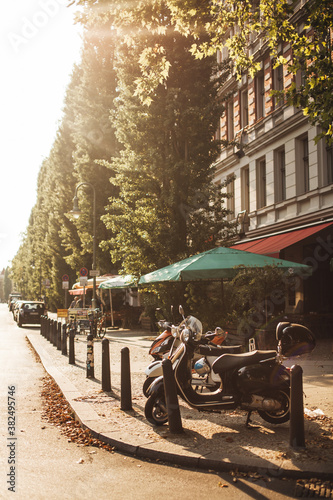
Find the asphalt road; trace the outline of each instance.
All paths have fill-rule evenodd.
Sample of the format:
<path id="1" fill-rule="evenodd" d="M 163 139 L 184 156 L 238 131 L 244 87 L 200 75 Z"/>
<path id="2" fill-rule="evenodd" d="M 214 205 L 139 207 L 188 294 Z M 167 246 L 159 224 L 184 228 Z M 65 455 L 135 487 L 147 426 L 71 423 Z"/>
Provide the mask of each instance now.
<path id="1" fill-rule="evenodd" d="M 46 372 L 37 361 L 25 337 L 29 327 L 19 328 L 13 321 L 12 316 L 5 304 L 0 304 L 0 337 L 1 341 L 0 358 L 1 367 L 0 380 L 1 396 L 0 413 L 1 446 L 0 477 L 0 499 L 73 500 L 89 497 L 96 499 L 122 499 L 131 500 L 150 499 L 156 497 L 160 500 L 187 499 L 200 500 L 204 497 L 214 500 L 223 498 L 234 499 L 252 498 L 261 499 L 273 499 L 290 498 L 294 496 L 295 481 L 285 481 L 261 477 L 257 478 L 248 477 L 238 478 L 234 484 L 232 475 L 183 469 L 162 464 L 138 460 L 132 457 L 89 446 L 84 447 L 70 441 L 61 433 L 57 427 L 42 419 L 43 407 L 41 397 L 42 382 Z"/>

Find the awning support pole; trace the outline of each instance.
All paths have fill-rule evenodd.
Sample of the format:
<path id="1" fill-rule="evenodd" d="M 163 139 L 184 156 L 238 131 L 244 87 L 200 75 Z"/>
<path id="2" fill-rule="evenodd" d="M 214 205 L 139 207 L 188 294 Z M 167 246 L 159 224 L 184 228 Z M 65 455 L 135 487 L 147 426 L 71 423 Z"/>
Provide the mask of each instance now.
<path id="1" fill-rule="evenodd" d="M 109 290 L 110 305 L 111 319 L 111 326 L 114 327 L 114 320 L 113 311 L 112 296 L 112 292 L 110 288 Z"/>

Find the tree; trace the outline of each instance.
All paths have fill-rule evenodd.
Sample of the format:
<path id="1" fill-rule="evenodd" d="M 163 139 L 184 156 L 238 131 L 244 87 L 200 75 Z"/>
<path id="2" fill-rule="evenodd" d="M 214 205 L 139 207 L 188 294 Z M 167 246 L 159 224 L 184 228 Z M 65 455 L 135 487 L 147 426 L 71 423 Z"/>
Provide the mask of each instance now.
<path id="1" fill-rule="evenodd" d="M 324 136 L 328 143 L 332 145 L 333 139 L 333 50 L 332 44 L 333 36 L 333 8 L 331 0 L 318 1 L 316 0 L 305 5 L 307 16 L 307 25 L 295 41 L 293 48 L 294 56 L 289 68 L 294 75 L 301 74 L 302 78 L 301 84 L 297 86 L 295 80 L 286 91 L 286 96 L 289 104 L 302 108 L 304 114 L 308 117 L 311 125 L 321 125 L 322 131 L 316 138 L 316 142 Z M 306 29 L 310 30 L 309 34 Z"/>
<path id="2" fill-rule="evenodd" d="M 239 273 L 227 284 L 225 292 L 226 301 L 224 318 L 227 329 L 230 325 L 237 330 L 237 338 L 243 341 L 254 335 L 256 330 L 267 327 L 277 318 L 280 318 L 285 308 L 286 290 L 290 278 L 279 267 L 267 265 L 265 267 L 256 269 L 252 268 L 240 269 Z"/>
<path id="3" fill-rule="evenodd" d="M 110 110 L 114 108 L 113 101 L 116 95 L 116 81 L 113 57 L 114 47 L 113 39 L 110 35 L 109 22 L 99 21 L 90 26 L 86 31 L 81 65 L 80 65 L 77 85 L 67 94 L 67 104 L 72 112 L 70 127 L 74 143 L 73 158 L 74 175 L 78 183 L 83 182 L 90 183 L 96 191 L 96 238 L 97 242 L 96 255 L 97 268 L 103 272 L 109 271 L 111 266 L 109 253 L 102 250 L 98 243 L 110 237 L 109 232 L 101 221 L 101 217 L 105 212 L 104 208 L 108 202 L 108 197 L 116 193 L 109 179 L 114 175 L 112 171 L 106 162 L 116 151 L 117 143 L 115 137 L 113 125 L 110 120 Z M 83 214 L 77 221 L 73 222 L 78 233 L 80 244 L 77 248 L 72 246 L 72 256 L 67 259 L 72 265 L 85 264 L 90 268 L 93 242 L 92 219 L 93 191 L 86 186 L 79 190 L 80 207 Z M 71 230 L 67 235 L 63 234 L 66 247 L 70 248 Z"/>
<path id="4" fill-rule="evenodd" d="M 297 72 L 302 71 L 304 83 L 296 88 L 295 83 L 283 93 L 289 104 L 301 108 L 312 124 L 320 125 L 322 131 L 316 139 L 325 136 L 328 143 L 332 143 L 333 99 L 332 85 L 333 77 L 332 50 L 333 11 L 331 0 L 309 0 L 301 11 L 294 12 L 297 1 L 281 0 L 212 0 L 208 2 L 196 0 L 155 0 L 148 2 L 137 2 L 133 8 L 133 2 L 113 1 L 106 3 L 99 0 L 78 0 L 76 4 L 92 5 L 97 6 L 112 17 L 115 26 L 119 28 L 130 25 L 134 17 L 141 30 L 146 29 L 153 33 L 167 33 L 165 26 L 161 25 L 158 14 L 162 4 L 167 7 L 171 16 L 171 23 L 175 30 L 187 37 L 193 37 L 193 42 L 189 48 L 190 52 L 198 59 L 215 55 L 217 51 L 227 47 L 236 74 L 239 79 L 245 71 L 252 76 L 260 69 L 260 61 L 248 50 L 251 43 L 260 38 L 262 47 L 261 52 L 266 49 L 275 62 L 275 68 L 282 64 L 285 70 L 296 76 Z M 167 80 L 171 65 L 162 41 L 157 51 L 150 47 L 143 47 L 140 57 L 141 76 L 137 78 L 137 92 L 146 103 L 148 94 L 153 94 L 155 87 Z M 280 43 L 288 43 L 292 47 L 293 57 L 288 61 L 278 50 Z M 127 32 L 127 43 L 133 43 L 133 36 Z M 302 23 L 305 30 L 298 30 Z"/>
<path id="5" fill-rule="evenodd" d="M 4 296 L 5 300 L 7 300 L 9 296 L 9 295 L 12 291 L 12 283 L 10 278 L 9 275 L 10 268 L 8 267 L 6 267 L 4 277 Z"/>
<path id="6" fill-rule="evenodd" d="M 103 244 L 110 249 L 112 259 L 121 262 L 125 272 L 139 275 L 211 247 L 224 237 L 223 232 L 229 230 L 223 201 L 226 196 L 222 186 L 216 186 L 212 181 L 214 172 L 212 165 L 219 152 L 219 144 L 213 137 L 223 108 L 216 95 L 220 82 L 216 76 L 217 70 L 215 58 L 194 61 L 189 51 L 191 40 L 175 32 L 170 24 L 168 10 L 162 2 L 158 14 L 160 24 L 167 30 L 168 36 L 135 30 L 136 22 L 131 26 L 131 42 L 129 46 L 119 34 L 117 60 L 118 94 L 116 101 L 116 109 L 112 119 L 115 124 L 117 137 L 123 148 L 111 164 L 117 175 L 113 181 L 118 186 L 119 196 L 113 197 L 103 220 L 115 236 Z M 137 94 L 137 83 L 140 78 L 140 58 L 145 48 L 159 49 L 163 41 L 166 56 L 171 64 L 167 82 L 157 86 L 152 100 L 146 105 Z"/>
<path id="7" fill-rule="evenodd" d="M 114 192 L 109 180 L 112 174 L 111 170 L 104 165 L 98 164 L 97 160 L 105 161 L 115 150 L 116 143 L 109 117 L 109 109 L 113 103 L 115 84 L 113 62 L 110 56 L 110 41 L 100 27 L 93 26 L 87 33 L 82 56 L 82 63 L 74 67 L 71 80 L 66 93 L 63 117 L 58 129 L 55 141 L 49 155 L 42 164 L 39 172 L 36 203 L 31 212 L 29 223 L 20 248 L 13 261 L 12 272 L 13 278 L 20 287 L 25 298 L 37 299 L 42 295 L 47 295 L 48 305 L 53 310 L 63 305 L 64 297 L 61 278 L 64 273 L 69 275 L 71 285 L 77 280 L 78 270 L 82 267 L 91 268 L 92 256 L 92 193 L 80 192 L 80 205 L 85 215 L 75 224 L 64 215 L 72 209 L 75 186 L 83 180 L 94 185 L 97 196 L 97 242 L 110 237 L 107 229 L 100 219 L 109 196 Z M 106 273 L 110 268 L 109 252 L 103 252 L 97 245 L 97 267 Z M 45 289 L 44 283 L 46 279 L 50 281 L 50 288 Z"/>
<path id="8" fill-rule="evenodd" d="M 76 277 L 64 259 L 66 254 L 61 243 L 60 232 L 66 221 L 65 212 L 71 200 L 75 180 L 72 175 L 72 164 L 71 153 L 73 146 L 70 140 L 68 132 L 65 127 L 60 127 L 58 134 L 48 158 L 43 161 L 39 172 L 37 184 L 37 198 L 36 203 L 31 212 L 28 225 L 19 250 L 13 260 L 11 273 L 14 281 L 17 285 L 25 299 L 37 300 L 47 295 L 48 308 L 54 309 L 63 304 L 63 292 L 61 288 L 61 276 L 66 273 L 70 275 L 71 281 Z M 45 288 L 45 280 L 50 280 L 50 288 Z"/>
<path id="9" fill-rule="evenodd" d="M 259 0 L 255 1 L 243 0 L 236 2 L 232 0 L 213 0 L 207 3 L 190 0 L 186 1 L 168 0 L 173 14 L 173 21 L 179 31 L 185 34 L 192 34 L 197 38 L 190 51 L 197 57 L 208 56 L 224 47 L 229 48 L 229 54 L 235 65 L 235 72 L 239 79 L 246 70 L 252 77 L 260 67 L 260 63 L 248 49 L 251 41 L 259 37 L 275 62 L 275 67 L 284 64 L 284 70 L 295 75 L 302 71 L 303 83 L 297 87 L 295 82 L 281 93 L 286 97 L 288 104 L 301 108 L 312 124 L 321 126 L 322 131 L 316 138 L 316 141 L 325 136 L 329 144 L 333 142 L 333 82 L 332 46 L 333 12 L 331 0 L 309 0 L 301 13 L 294 14 L 295 3 L 284 0 Z M 294 56 L 289 60 L 278 52 L 279 43 L 290 43 Z M 202 40 L 202 32 L 209 37 L 208 41 Z M 303 22 L 304 30 L 298 29 Z"/>

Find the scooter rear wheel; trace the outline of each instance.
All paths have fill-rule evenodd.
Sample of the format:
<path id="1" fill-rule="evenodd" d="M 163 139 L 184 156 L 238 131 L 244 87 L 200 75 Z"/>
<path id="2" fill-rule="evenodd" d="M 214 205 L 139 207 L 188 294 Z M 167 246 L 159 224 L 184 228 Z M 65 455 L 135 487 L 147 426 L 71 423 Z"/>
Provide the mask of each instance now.
<path id="1" fill-rule="evenodd" d="M 271 395 L 270 393 L 269 397 L 276 399 L 281 403 L 281 409 L 276 411 L 271 411 L 257 410 L 261 418 L 267 422 L 274 424 L 281 424 L 289 421 L 290 417 L 290 391 L 286 390 L 280 390 Z"/>
<path id="2" fill-rule="evenodd" d="M 165 424 L 168 420 L 168 415 L 165 401 L 164 397 L 158 396 L 153 395 L 148 398 L 146 402 L 145 409 L 145 417 L 151 424 L 156 425 L 161 425 Z"/>

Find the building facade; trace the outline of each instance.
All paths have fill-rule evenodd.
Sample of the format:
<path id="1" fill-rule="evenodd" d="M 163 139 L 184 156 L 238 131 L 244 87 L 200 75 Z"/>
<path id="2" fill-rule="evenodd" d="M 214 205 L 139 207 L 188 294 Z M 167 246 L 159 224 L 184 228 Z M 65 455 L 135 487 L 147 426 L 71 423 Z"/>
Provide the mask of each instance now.
<path id="1" fill-rule="evenodd" d="M 313 269 L 312 276 L 299 282 L 294 292 L 287 297 L 285 311 L 293 317 L 298 313 L 309 318 L 313 324 L 317 319 L 321 325 L 317 330 L 324 333 L 332 323 L 333 287 L 333 148 L 323 140 L 315 143 L 314 139 L 320 130 L 310 125 L 302 111 L 272 96 L 271 91 L 288 88 L 294 78 L 284 66 L 274 69 L 273 63 L 259 41 L 250 48 L 261 65 L 261 71 L 252 79 L 244 75 L 240 82 L 231 77 L 223 89 L 221 95 L 228 95 L 224 114 L 221 118 L 217 139 L 233 141 L 233 145 L 224 148 L 216 165 L 216 183 L 229 179 L 227 189 L 231 196 L 226 203 L 234 215 L 230 217 L 237 222 L 238 240 L 233 243 L 235 248 L 311 265 Z M 291 56 L 290 45 L 286 44 L 279 50 L 288 60 Z M 296 82 L 301 79 L 303 75 L 297 75 Z M 223 60 L 223 53 L 218 56 Z"/>

